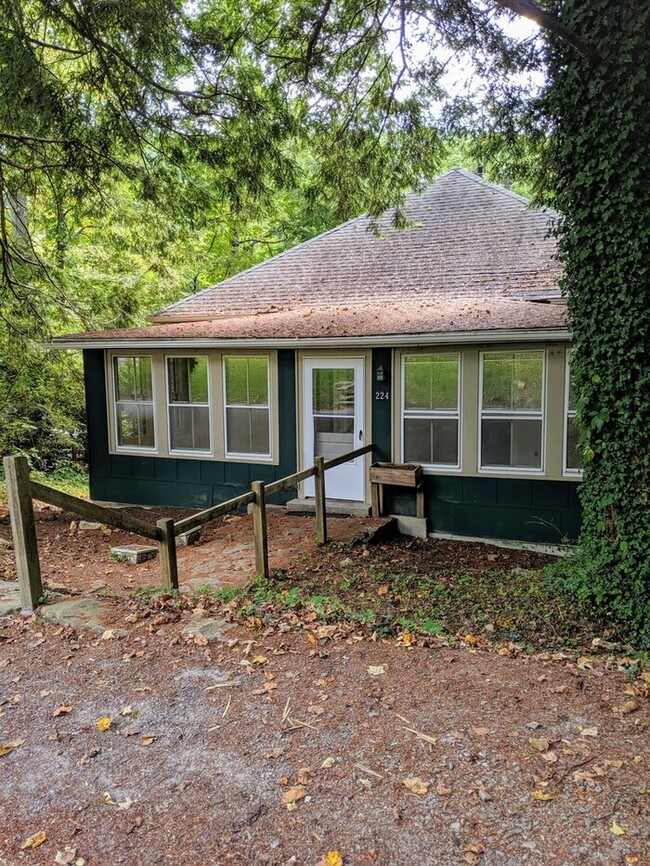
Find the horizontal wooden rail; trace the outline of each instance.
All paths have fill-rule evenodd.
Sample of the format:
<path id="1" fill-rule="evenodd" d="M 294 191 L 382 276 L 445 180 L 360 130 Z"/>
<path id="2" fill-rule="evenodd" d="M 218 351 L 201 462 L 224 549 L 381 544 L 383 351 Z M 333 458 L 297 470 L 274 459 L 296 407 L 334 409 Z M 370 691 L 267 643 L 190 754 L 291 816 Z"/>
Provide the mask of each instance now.
<path id="1" fill-rule="evenodd" d="M 370 444 L 336 458 L 334 458 L 324 463 L 324 469 L 327 470 L 343 464 L 347 462 L 372 451 L 374 448 L 374 444 Z"/>
<path id="2" fill-rule="evenodd" d="M 157 541 L 162 540 L 162 533 L 158 527 L 122 513 L 81 499 L 50 487 L 31 481 L 30 486 L 32 498 L 42 501 L 86 518 L 124 530 Z"/>
<path id="3" fill-rule="evenodd" d="M 185 533 L 201 526 L 238 508 L 243 507 L 253 502 L 255 497 L 253 492 L 248 492 L 188 517 L 175 523 L 174 532 L 176 536 Z"/>
<path id="4" fill-rule="evenodd" d="M 265 492 L 267 496 L 307 479 L 315 475 L 315 467 L 312 467 L 295 473 L 291 475 L 265 485 Z"/>

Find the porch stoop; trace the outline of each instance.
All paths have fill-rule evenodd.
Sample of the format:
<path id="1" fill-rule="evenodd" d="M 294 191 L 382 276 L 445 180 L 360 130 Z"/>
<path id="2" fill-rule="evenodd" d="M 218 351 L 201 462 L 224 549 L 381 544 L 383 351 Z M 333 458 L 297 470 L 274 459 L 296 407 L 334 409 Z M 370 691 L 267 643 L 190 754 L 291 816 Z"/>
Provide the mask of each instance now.
<path id="1" fill-rule="evenodd" d="M 331 499 L 326 499 L 326 513 L 330 515 L 364 517 L 368 517 L 370 512 L 370 506 L 361 502 Z M 315 513 L 315 499 L 311 498 L 296 498 L 287 502 L 286 509 L 288 513 Z"/>

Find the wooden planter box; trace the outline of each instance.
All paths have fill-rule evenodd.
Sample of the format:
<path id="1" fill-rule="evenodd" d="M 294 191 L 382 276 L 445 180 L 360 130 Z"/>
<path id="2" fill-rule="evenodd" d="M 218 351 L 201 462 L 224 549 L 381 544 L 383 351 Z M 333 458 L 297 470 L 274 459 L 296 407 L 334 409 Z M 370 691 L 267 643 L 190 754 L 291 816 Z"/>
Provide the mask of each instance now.
<path id="1" fill-rule="evenodd" d="M 422 466 L 417 464 L 383 463 L 379 462 L 371 465 L 370 470 L 370 482 L 374 483 L 417 488 L 422 482 Z"/>

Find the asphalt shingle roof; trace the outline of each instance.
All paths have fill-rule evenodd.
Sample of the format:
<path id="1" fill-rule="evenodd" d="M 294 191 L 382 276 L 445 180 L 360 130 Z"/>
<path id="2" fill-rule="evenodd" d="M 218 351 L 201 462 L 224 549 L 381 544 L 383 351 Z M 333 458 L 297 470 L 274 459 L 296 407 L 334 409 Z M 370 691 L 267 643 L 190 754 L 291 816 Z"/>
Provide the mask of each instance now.
<path id="1" fill-rule="evenodd" d="M 407 197 L 407 216 L 415 225 L 404 232 L 392 229 L 389 215 L 380 221 L 381 235 L 372 232 L 369 217 L 356 218 L 181 301 L 152 316 L 149 327 L 79 334 L 55 339 L 55 343 L 89 345 L 97 341 L 195 339 L 210 341 L 327 339 L 451 333 L 492 331 L 566 328 L 564 305 L 545 301 L 560 299 L 558 283 L 562 270 L 555 258 L 556 244 L 549 231 L 559 215 L 551 210 L 532 210 L 526 199 L 459 168 L 440 177 L 422 194 Z"/>
<path id="2" fill-rule="evenodd" d="M 392 229 L 389 214 L 380 221 L 380 237 L 370 230 L 370 219 L 364 216 L 352 220 L 181 301 L 151 317 L 156 323 L 231 318 L 254 314 L 356 305 L 413 302 L 445 303 L 483 299 L 542 299 L 558 297 L 561 266 L 554 260 L 555 242 L 548 232 L 558 215 L 551 210 L 531 210 L 526 199 L 461 169 L 454 169 L 434 182 L 422 195 L 411 194 L 407 199 L 407 216 L 415 225 L 404 232 Z"/>

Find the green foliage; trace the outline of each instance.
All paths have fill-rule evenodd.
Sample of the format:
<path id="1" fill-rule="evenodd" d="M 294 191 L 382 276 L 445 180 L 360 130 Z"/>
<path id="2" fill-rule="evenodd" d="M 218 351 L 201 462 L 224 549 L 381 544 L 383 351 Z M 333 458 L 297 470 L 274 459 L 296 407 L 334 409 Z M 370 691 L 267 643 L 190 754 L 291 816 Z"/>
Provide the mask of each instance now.
<path id="1" fill-rule="evenodd" d="M 557 129 L 548 156 L 557 196 L 557 207 L 566 216 L 559 235 L 560 257 L 565 267 L 563 289 L 566 296 L 574 345 L 572 361 L 584 463 L 584 479 L 581 489 L 583 516 L 579 555 L 557 570 L 557 579 L 578 598 L 591 600 L 600 611 L 626 623 L 632 637 L 650 645 L 650 450 L 646 441 L 650 422 L 650 367 L 648 345 L 650 330 L 650 186 L 648 182 L 647 147 L 650 112 L 649 4 L 631 4 L 622 0 L 567 0 L 562 4 L 564 21 L 596 49 L 599 58 L 591 63 L 557 40 L 552 46 L 549 62 L 553 81 L 546 98 L 546 108 Z"/>

